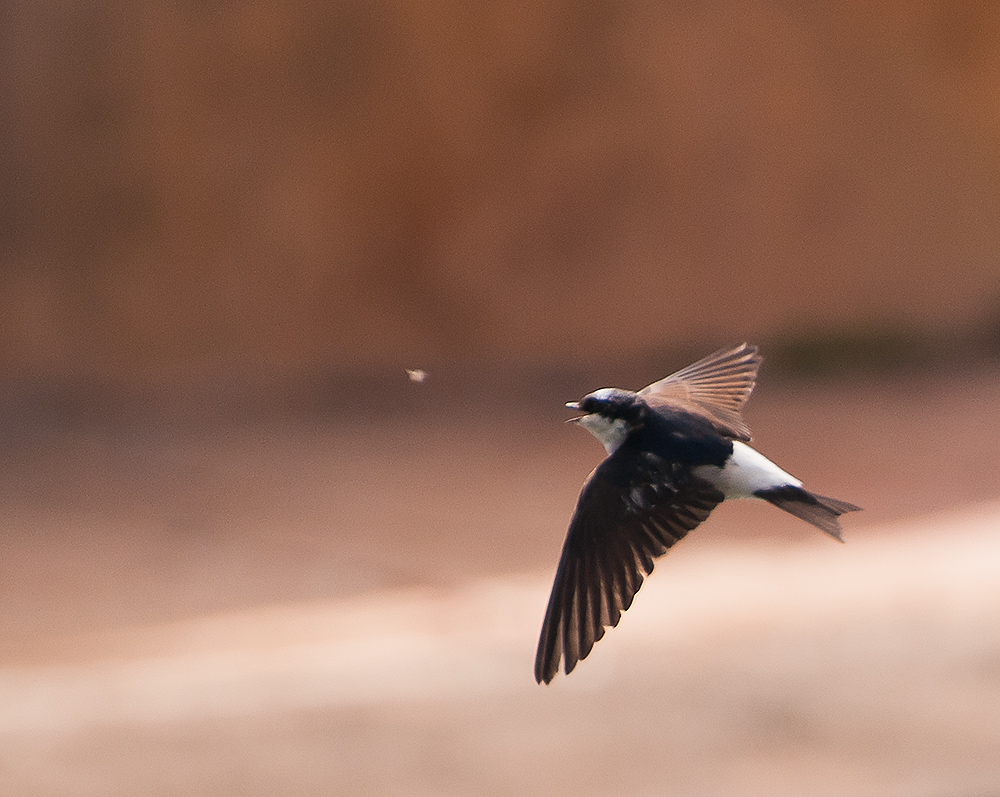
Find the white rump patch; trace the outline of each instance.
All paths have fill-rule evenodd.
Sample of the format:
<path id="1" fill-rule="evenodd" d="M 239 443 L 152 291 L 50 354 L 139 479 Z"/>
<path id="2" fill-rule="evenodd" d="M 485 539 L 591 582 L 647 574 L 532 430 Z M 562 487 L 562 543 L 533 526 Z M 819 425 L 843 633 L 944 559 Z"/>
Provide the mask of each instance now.
<path id="1" fill-rule="evenodd" d="M 802 482 L 780 468 L 754 449 L 735 440 L 733 453 L 722 468 L 710 465 L 696 467 L 693 471 L 696 476 L 709 482 L 722 491 L 727 499 L 751 498 L 756 491 L 786 486 L 801 486 Z"/>

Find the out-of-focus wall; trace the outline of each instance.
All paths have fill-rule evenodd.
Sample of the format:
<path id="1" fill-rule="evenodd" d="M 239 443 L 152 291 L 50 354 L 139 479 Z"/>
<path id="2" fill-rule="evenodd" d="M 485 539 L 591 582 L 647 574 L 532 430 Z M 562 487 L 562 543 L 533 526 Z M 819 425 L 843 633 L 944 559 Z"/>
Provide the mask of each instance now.
<path id="1" fill-rule="evenodd" d="M 1000 303 L 1000 5 L 966 0 L 914 3 L 569 3 L 349 2 L 154 3 L 9 0 L 0 13 L 0 375 L 45 379 L 97 374 L 114 380 L 250 366 L 262 373 L 443 358 L 625 352 L 708 337 L 718 340 L 874 320 L 949 329 L 988 321 Z"/>

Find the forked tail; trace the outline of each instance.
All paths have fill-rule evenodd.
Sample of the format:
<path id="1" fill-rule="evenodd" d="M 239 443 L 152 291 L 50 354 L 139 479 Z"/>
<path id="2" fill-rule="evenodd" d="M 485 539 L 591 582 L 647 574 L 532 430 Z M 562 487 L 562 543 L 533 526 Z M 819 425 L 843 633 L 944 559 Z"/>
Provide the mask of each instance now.
<path id="1" fill-rule="evenodd" d="M 787 512 L 814 525 L 838 541 L 843 542 L 838 517 L 844 513 L 861 510 L 857 505 L 811 493 L 801 487 L 788 485 L 759 491 L 754 494 Z"/>

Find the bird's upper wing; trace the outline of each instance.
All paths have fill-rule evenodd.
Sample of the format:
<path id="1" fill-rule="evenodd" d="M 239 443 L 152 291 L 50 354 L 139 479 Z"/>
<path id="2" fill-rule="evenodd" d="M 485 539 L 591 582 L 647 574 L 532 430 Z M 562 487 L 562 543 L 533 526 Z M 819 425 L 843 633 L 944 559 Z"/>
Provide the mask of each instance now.
<path id="1" fill-rule="evenodd" d="M 536 681 L 549 683 L 556 674 L 562 657 L 567 675 L 587 655 L 608 626 L 616 626 L 623 610 L 628 609 L 646 574 L 652 572 L 655 560 L 690 530 L 699 525 L 724 498 L 722 491 L 691 475 L 689 470 L 651 453 L 624 446 L 602 462 L 589 477 L 582 490 L 566 538 L 540 636 L 535 665 Z"/>
<path id="2" fill-rule="evenodd" d="M 707 419 L 723 434 L 745 442 L 750 441 L 750 433 L 740 413 L 755 385 L 756 376 L 762 359 L 755 346 L 744 343 L 736 347 L 720 350 L 642 389 L 638 394 L 654 409 L 659 404 L 697 414 Z"/>

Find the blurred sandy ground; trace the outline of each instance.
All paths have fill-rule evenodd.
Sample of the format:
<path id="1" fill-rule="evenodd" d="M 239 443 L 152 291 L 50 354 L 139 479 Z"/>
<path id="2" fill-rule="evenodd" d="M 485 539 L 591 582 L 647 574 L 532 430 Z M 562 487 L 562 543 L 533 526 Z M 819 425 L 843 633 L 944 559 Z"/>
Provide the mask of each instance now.
<path id="1" fill-rule="evenodd" d="M 404 413 L 359 426 L 340 417 L 180 430 L 38 432 L 15 449 L 3 474 L 3 611 L 0 656 L 0 776 L 9 795 L 649 794 L 708 795 L 986 795 L 1000 793 L 1000 488 L 993 422 L 1000 408 L 1000 376 L 989 370 L 841 384 L 762 385 L 748 414 L 761 448 L 818 490 L 862 503 L 867 512 L 846 518 L 847 545 L 841 546 L 765 505 L 728 504 L 662 562 L 628 614 L 572 676 L 543 689 L 531 680 L 533 650 L 550 580 L 579 485 L 602 453 L 593 439 L 563 424 L 560 404 L 499 408 L 493 420 L 476 410 Z"/>

